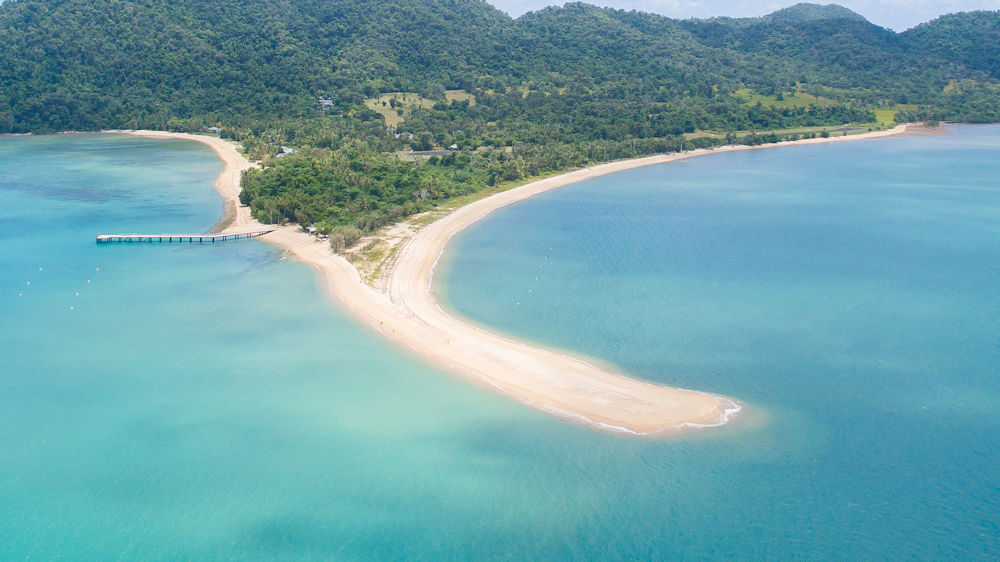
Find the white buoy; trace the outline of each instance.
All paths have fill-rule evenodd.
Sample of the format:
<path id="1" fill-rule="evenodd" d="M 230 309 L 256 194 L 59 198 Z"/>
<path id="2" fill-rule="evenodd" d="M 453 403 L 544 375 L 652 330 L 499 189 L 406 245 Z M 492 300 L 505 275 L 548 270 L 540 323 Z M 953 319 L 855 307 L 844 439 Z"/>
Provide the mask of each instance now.
<path id="1" fill-rule="evenodd" d="M 99 267 L 97 267 L 96 266 L 95 271 L 99 271 Z"/>
<path id="2" fill-rule="evenodd" d="M 91 280 L 88 279 L 87 282 L 89 285 L 91 282 Z"/>
<path id="3" fill-rule="evenodd" d="M 30 281 L 27 281 L 26 284 L 30 286 Z"/>
<path id="4" fill-rule="evenodd" d="M 43 269 L 42 267 L 39 267 L 38 270 L 39 271 L 41 272 Z"/>
<path id="5" fill-rule="evenodd" d="M 76 292 L 75 295 L 76 296 L 78 297 L 79 296 L 79 292 Z"/>
<path id="6" fill-rule="evenodd" d="M 71 305 L 69 308 L 70 311 L 73 311 L 74 309 L 73 305 L 72 307 Z"/>

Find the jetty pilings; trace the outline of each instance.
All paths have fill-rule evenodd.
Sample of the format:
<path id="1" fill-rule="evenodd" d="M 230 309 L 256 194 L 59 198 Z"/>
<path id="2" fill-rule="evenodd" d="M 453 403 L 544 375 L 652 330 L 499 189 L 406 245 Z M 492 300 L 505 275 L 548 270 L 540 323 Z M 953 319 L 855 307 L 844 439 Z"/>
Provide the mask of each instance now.
<path id="1" fill-rule="evenodd" d="M 97 235 L 96 240 L 97 244 L 126 243 L 214 243 L 235 240 L 255 238 L 272 232 L 277 229 L 272 228 L 244 232 L 189 234 L 103 234 Z"/>

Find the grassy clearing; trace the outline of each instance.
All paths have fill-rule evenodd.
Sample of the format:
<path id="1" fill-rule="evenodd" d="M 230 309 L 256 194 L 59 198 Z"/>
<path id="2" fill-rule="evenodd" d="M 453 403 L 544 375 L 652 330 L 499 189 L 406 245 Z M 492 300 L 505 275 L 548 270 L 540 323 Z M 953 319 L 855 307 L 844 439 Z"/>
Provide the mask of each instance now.
<path id="1" fill-rule="evenodd" d="M 446 90 L 446 100 L 450 103 L 457 101 L 464 101 L 468 100 L 470 107 L 475 105 L 476 101 L 475 96 L 463 90 Z"/>
<path id="2" fill-rule="evenodd" d="M 368 108 L 373 110 L 382 115 L 387 126 L 396 127 L 404 121 L 403 117 L 394 109 L 386 105 L 382 105 L 381 101 L 377 98 L 365 100 L 365 104 Z"/>
<path id="3" fill-rule="evenodd" d="M 895 123 L 895 113 L 902 110 L 915 110 L 918 106 L 914 104 L 893 104 L 888 106 L 874 110 L 877 117 L 877 122 L 881 125 L 891 125 Z"/>
<path id="4" fill-rule="evenodd" d="M 398 127 L 409 115 L 414 108 L 432 108 L 436 101 L 412 92 L 391 92 L 382 94 L 375 98 L 367 98 L 364 102 L 367 107 L 382 115 L 387 126 Z M 444 99 L 450 104 L 457 101 L 468 101 L 471 107 L 475 105 L 475 96 L 462 90 L 446 90 Z"/>
<path id="5" fill-rule="evenodd" d="M 895 122 L 895 115 L 896 111 L 891 109 L 874 109 L 878 123 L 887 124 Z"/>
<path id="6" fill-rule="evenodd" d="M 812 95 L 797 88 L 793 91 L 782 94 L 783 99 L 779 100 L 777 96 L 767 96 L 758 94 L 749 89 L 737 90 L 734 94 L 745 99 L 748 105 L 753 105 L 759 102 L 763 105 L 779 108 L 788 108 L 801 107 L 806 108 L 812 105 L 819 107 L 827 107 L 837 104 L 834 100 Z M 853 126 L 875 126 L 882 128 L 895 124 L 895 112 L 902 110 L 912 110 L 917 108 L 916 104 L 892 104 L 874 110 L 876 115 L 876 122 L 872 124 L 857 124 Z M 825 127 L 808 128 L 792 129 L 774 132 L 782 134 L 823 131 Z M 950 85 L 945 87 L 945 91 L 955 86 Z"/>

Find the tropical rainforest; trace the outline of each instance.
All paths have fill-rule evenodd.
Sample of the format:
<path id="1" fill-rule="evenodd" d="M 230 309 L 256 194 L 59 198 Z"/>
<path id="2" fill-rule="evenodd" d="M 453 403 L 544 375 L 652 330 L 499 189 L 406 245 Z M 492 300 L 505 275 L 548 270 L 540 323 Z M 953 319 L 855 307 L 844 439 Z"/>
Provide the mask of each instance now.
<path id="1" fill-rule="evenodd" d="M 327 232 L 341 227 L 367 233 L 456 196 L 602 161 L 730 143 L 759 143 L 806 136 L 838 134 L 918 120 L 1000 122 L 1000 11 L 949 14 L 901 33 L 881 28 L 840 5 L 799 4 L 763 17 L 677 20 L 642 12 L 604 9 L 581 3 L 548 8 L 513 19 L 481 0 L 7 0 L 0 4 L 0 133 L 137 128 L 215 133 L 236 140 L 264 166 L 244 174 L 242 199 L 262 222 L 295 221 Z"/>

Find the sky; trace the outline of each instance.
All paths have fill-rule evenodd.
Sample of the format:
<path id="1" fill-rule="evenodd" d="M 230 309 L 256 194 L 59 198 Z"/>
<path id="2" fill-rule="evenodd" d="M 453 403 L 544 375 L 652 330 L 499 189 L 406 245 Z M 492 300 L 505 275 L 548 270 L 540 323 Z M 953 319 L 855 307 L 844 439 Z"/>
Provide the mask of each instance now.
<path id="1" fill-rule="evenodd" d="M 874 24 L 899 32 L 947 13 L 977 10 L 1000 10 L 1000 0 L 840 0 L 836 2 L 864 16 Z M 717 16 L 747 17 L 764 15 L 794 4 L 800 0 L 582 0 L 587 3 L 623 9 L 633 9 L 660 14 L 674 18 L 704 18 Z M 562 0 L 486 0 L 515 18 L 528 11 L 537 10 L 549 5 L 562 5 Z M 822 0 L 811 0 L 815 3 L 829 3 Z"/>

